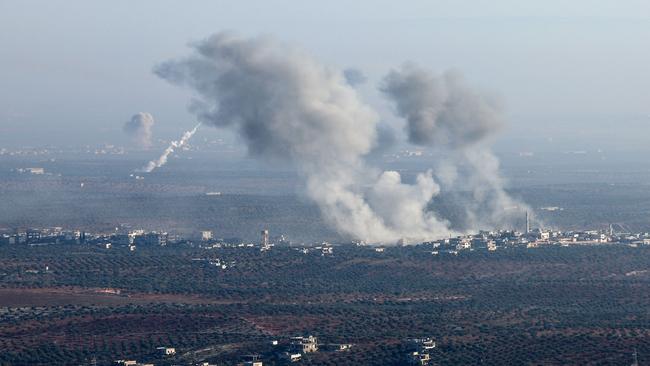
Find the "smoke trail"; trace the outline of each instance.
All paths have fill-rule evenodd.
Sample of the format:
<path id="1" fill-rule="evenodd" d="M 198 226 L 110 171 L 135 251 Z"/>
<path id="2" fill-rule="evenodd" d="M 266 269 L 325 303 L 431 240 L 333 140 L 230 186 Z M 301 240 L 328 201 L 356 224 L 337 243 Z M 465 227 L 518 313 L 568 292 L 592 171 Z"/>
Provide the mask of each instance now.
<path id="1" fill-rule="evenodd" d="M 149 173 L 153 171 L 154 169 L 159 168 L 167 163 L 169 155 L 174 152 L 174 150 L 183 146 L 195 133 L 200 125 L 200 122 L 191 130 L 187 131 L 182 135 L 181 139 L 176 141 L 172 141 L 159 158 L 155 160 L 149 161 L 147 165 L 140 170 L 140 171 Z"/>
<path id="2" fill-rule="evenodd" d="M 394 102 L 397 114 L 407 120 L 406 131 L 410 142 L 417 145 L 431 146 L 436 149 L 436 177 L 441 184 L 442 196 L 451 196 L 449 200 L 462 207 L 464 215 L 452 224 L 456 229 L 473 230 L 481 228 L 512 227 L 513 216 L 526 209 L 525 205 L 509 196 L 504 188 L 504 183 L 499 172 L 499 161 L 486 144 L 487 139 L 503 126 L 503 118 L 501 108 L 494 98 L 473 90 L 466 85 L 460 75 L 450 72 L 436 76 L 417 66 L 409 64 L 398 70 L 391 71 L 384 79 L 381 91 Z M 463 192 L 470 192 L 470 197 L 461 197 Z"/>
<path id="3" fill-rule="evenodd" d="M 152 128 L 154 124 L 154 118 L 150 113 L 140 112 L 132 116 L 132 118 L 123 125 L 124 132 L 130 135 L 136 143 L 145 148 L 149 148 L 151 146 Z"/>
<path id="4" fill-rule="evenodd" d="M 368 165 L 365 158 L 378 144 L 378 115 L 361 101 L 342 73 L 326 68 L 307 55 L 295 49 L 265 38 L 245 39 L 225 33 L 220 33 L 194 45 L 194 52 L 187 58 L 164 63 L 154 70 L 159 76 L 175 84 L 187 86 L 196 92 L 197 96 L 190 109 L 202 123 L 235 129 L 246 144 L 250 155 L 261 159 L 287 161 L 293 163 L 304 181 L 305 194 L 319 205 L 324 218 L 342 234 L 371 242 L 393 242 L 401 238 L 426 239 L 445 236 L 451 233 L 446 222 L 427 209 L 427 203 L 440 191 L 430 172 L 420 174 L 413 185 L 403 183 L 398 172 L 383 172 Z"/>

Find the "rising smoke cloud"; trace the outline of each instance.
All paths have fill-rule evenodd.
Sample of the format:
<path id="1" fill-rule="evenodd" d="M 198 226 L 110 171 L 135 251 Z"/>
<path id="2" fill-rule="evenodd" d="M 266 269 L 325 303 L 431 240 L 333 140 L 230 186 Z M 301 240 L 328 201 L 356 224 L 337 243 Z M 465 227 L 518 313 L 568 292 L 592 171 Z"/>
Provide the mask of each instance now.
<path id="1" fill-rule="evenodd" d="M 490 135 L 498 131 L 504 125 L 501 109 L 495 98 L 478 93 L 467 86 L 461 76 L 454 72 L 447 72 L 439 77 L 413 64 L 407 64 L 400 69 L 391 71 L 385 78 L 381 89 L 395 104 L 397 113 L 407 121 L 406 129 L 410 142 L 417 145 L 442 146 L 458 149 L 480 142 Z"/>
<path id="2" fill-rule="evenodd" d="M 154 123 L 154 118 L 150 113 L 140 112 L 130 117 L 132 118 L 123 125 L 123 131 L 132 137 L 134 142 L 145 149 L 151 147 L 152 130 Z"/>
<path id="3" fill-rule="evenodd" d="M 442 186 L 442 190 L 446 196 L 451 196 L 451 202 L 461 206 L 465 214 L 453 222 L 454 228 L 468 230 L 480 228 L 512 227 L 513 216 L 519 216 L 528 207 L 509 196 L 504 188 L 504 183 L 499 172 L 499 161 L 485 142 L 503 126 L 504 119 L 501 106 L 494 97 L 476 91 L 469 87 L 458 73 L 448 72 L 438 76 L 413 64 L 407 64 L 401 68 L 390 72 L 384 79 L 380 90 L 394 103 L 397 114 L 406 120 L 406 131 L 410 142 L 416 145 L 432 147 L 438 151 L 434 155 L 437 167 L 435 176 Z M 470 196 L 463 199 L 460 195 L 464 192 L 469 192 Z"/>
<path id="4" fill-rule="evenodd" d="M 430 172 L 420 174 L 414 185 L 404 184 L 398 172 L 382 172 L 366 164 L 364 157 L 376 146 L 378 116 L 371 108 L 362 102 L 356 92 L 346 81 L 341 72 L 329 69 L 298 50 L 267 38 L 243 38 L 227 33 L 220 33 L 194 45 L 194 52 L 188 58 L 166 62 L 154 70 L 159 76 L 175 84 L 187 86 L 198 94 L 190 107 L 201 122 L 208 125 L 234 128 L 246 143 L 250 155 L 261 159 L 288 161 L 295 165 L 304 182 L 306 195 L 318 204 L 325 219 L 344 235 L 370 242 L 393 242 L 403 237 L 421 239 L 448 235 L 447 223 L 438 219 L 433 212 L 426 211 L 426 205 L 439 190 Z"/>
<path id="5" fill-rule="evenodd" d="M 161 167 L 167 163 L 169 155 L 173 153 L 176 149 L 181 147 L 186 144 L 189 139 L 195 134 L 200 124 L 197 124 L 193 129 L 185 132 L 179 140 L 173 141 L 172 140 L 170 144 L 157 159 L 148 162 L 146 166 L 138 171 L 149 173 L 156 169 Z"/>
<path id="6" fill-rule="evenodd" d="M 318 205 L 325 220 L 345 236 L 376 243 L 391 243 L 403 238 L 410 240 L 427 240 L 458 234 L 497 219 L 508 199 L 498 174 L 498 160 L 481 143 L 496 129 L 498 113 L 478 94 L 465 87 L 461 80 L 451 75 L 438 79 L 418 69 L 393 71 L 385 80 L 382 89 L 395 103 L 399 114 L 407 119 L 410 142 L 420 145 L 436 145 L 454 158 L 440 160 L 442 186 L 435 182 L 432 170 L 418 174 L 413 184 L 405 184 L 398 172 L 381 170 L 369 164 L 367 157 L 385 141 L 385 129 L 381 129 L 377 113 L 362 101 L 344 73 L 327 68 L 301 51 L 268 38 L 244 38 L 228 33 L 220 33 L 193 45 L 193 51 L 188 57 L 163 63 L 153 70 L 157 75 L 174 84 L 187 87 L 196 93 L 190 108 L 202 124 L 234 129 L 245 143 L 251 156 L 268 161 L 289 162 L 295 166 L 304 183 L 305 194 Z M 432 205 L 432 200 L 460 182 L 471 187 L 475 201 L 465 205 L 467 221 L 463 226 L 452 223 Z M 489 220 L 482 219 L 487 212 Z"/>

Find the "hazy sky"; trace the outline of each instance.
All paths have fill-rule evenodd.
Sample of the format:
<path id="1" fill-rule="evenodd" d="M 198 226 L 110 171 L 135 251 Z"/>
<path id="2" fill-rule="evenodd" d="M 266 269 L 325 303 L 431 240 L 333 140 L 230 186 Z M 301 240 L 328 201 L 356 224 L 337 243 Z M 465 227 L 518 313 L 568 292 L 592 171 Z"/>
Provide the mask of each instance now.
<path id="1" fill-rule="evenodd" d="M 94 143 L 128 143 L 121 126 L 136 112 L 151 112 L 156 119 L 154 137 L 170 138 L 195 124 L 186 110 L 189 94 L 157 78 L 151 71 L 157 63 L 189 53 L 187 43 L 221 30 L 233 30 L 245 35 L 265 34 L 301 46 L 326 64 L 341 68 L 353 66 L 363 70 L 369 81 L 360 89 L 368 101 L 391 120 L 388 106 L 375 90 L 383 74 L 409 59 L 438 72 L 452 67 L 465 75 L 469 83 L 502 96 L 508 112 L 508 127 L 500 142 L 525 150 L 528 143 L 535 148 L 555 148 L 572 142 L 581 148 L 590 147 L 644 149 L 650 128 L 650 1 L 605 1 L 583 0 L 561 1 L 484 1 L 354 1 L 206 1 L 56 1 L 0 0 L 0 146 Z"/>

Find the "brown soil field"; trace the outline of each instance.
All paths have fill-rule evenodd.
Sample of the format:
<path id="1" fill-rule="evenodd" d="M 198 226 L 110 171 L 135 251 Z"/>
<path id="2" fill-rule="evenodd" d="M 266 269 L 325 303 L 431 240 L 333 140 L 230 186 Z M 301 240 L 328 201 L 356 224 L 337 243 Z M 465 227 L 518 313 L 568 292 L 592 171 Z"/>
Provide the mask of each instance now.
<path id="1" fill-rule="evenodd" d="M 16 307 L 82 305 L 112 306 L 130 304 L 165 303 L 201 304 L 220 303 L 224 302 L 204 297 L 185 295 L 133 293 L 131 292 L 118 294 L 106 293 L 101 289 L 70 287 L 54 287 L 52 288 L 0 288 L 0 307 Z"/>

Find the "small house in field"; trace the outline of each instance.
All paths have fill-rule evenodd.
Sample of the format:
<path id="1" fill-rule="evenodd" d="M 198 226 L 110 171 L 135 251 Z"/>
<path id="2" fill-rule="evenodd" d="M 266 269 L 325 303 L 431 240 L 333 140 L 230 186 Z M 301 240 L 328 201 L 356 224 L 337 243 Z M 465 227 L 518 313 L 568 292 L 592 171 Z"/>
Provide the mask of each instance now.
<path id="1" fill-rule="evenodd" d="M 176 354 L 176 352 L 175 348 L 169 347 L 158 347 L 156 348 L 159 354 L 166 356 L 171 356 Z"/>

